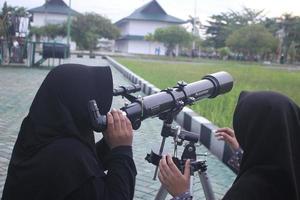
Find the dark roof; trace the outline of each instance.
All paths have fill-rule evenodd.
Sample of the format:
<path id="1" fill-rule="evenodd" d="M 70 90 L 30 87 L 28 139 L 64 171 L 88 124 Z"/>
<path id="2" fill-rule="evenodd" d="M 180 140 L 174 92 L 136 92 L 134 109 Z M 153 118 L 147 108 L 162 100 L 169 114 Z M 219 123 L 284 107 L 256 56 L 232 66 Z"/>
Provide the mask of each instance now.
<path id="1" fill-rule="evenodd" d="M 68 5 L 62 0 L 47 0 L 45 4 L 39 7 L 33 8 L 28 10 L 29 12 L 34 13 L 50 13 L 57 14 L 68 15 L 69 12 L 69 10 L 71 15 L 76 15 L 80 14 L 76 11 L 72 9 L 70 9 Z"/>
<path id="2" fill-rule="evenodd" d="M 177 24 L 182 24 L 186 22 L 186 21 L 180 19 L 172 16 L 168 15 L 164 10 L 158 3 L 156 0 L 152 0 L 152 1 L 137 9 L 130 15 L 120 20 L 115 23 L 117 25 L 119 25 L 129 20 L 133 20 L 152 21 L 156 21 L 172 23 Z"/>

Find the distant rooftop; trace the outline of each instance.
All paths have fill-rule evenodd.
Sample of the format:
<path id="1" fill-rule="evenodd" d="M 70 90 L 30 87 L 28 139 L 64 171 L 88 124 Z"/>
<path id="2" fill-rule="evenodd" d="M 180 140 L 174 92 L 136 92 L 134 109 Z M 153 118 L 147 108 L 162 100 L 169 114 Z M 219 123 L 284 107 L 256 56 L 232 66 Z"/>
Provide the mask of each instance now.
<path id="1" fill-rule="evenodd" d="M 130 15 L 120 20 L 115 23 L 117 25 L 119 25 L 129 20 L 133 20 L 150 21 L 155 21 L 172 23 L 177 24 L 182 24 L 187 22 L 181 19 L 168 15 L 165 11 L 159 4 L 156 0 L 152 0 L 152 1 L 137 9 Z"/>
<path id="2" fill-rule="evenodd" d="M 69 10 L 71 15 L 76 15 L 80 14 L 76 11 L 72 9 L 62 0 L 47 0 L 42 6 L 30 9 L 28 11 L 32 13 L 48 13 L 57 14 L 68 15 L 69 12 Z"/>

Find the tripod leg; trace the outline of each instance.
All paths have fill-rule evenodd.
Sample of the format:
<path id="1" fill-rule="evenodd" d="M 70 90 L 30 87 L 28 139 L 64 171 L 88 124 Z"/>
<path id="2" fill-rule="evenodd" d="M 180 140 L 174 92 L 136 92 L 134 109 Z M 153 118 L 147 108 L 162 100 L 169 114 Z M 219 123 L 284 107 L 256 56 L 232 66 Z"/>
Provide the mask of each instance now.
<path id="1" fill-rule="evenodd" d="M 215 198 L 212 188 L 209 178 L 207 175 L 206 171 L 203 172 L 199 171 L 198 172 L 199 176 L 203 189 L 206 199 L 207 200 L 215 200 Z"/>
<path id="2" fill-rule="evenodd" d="M 159 190 L 155 198 L 155 200 L 165 200 L 168 194 L 167 190 L 161 185 Z"/>

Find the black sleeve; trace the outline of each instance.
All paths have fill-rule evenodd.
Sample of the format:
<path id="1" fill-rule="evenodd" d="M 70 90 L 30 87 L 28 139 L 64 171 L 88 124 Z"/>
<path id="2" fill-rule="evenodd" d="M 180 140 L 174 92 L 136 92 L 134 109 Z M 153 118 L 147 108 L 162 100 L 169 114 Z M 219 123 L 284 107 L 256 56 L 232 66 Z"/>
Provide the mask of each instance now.
<path id="1" fill-rule="evenodd" d="M 241 148 L 237 148 L 239 149 L 234 150 L 234 152 L 232 156 L 228 161 L 228 164 L 232 167 L 238 172 L 239 171 L 242 158 L 243 154 L 243 150 Z"/>
<path id="2" fill-rule="evenodd" d="M 84 199 L 95 200 L 129 200 L 133 199 L 135 182 L 136 170 L 134 162 L 132 158 L 132 148 L 129 146 L 122 146 L 113 148 L 108 159 L 108 171 L 106 176 L 102 177 L 93 177 L 86 181 L 82 186 L 67 197 L 66 200 L 80 200 Z"/>
<path id="3" fill-rule="evenodd" d="M 101 140 L 96 143 L 96 150 L 99 161 L 101 162 L 104 168 L 104 170 L 107 170 L 107 161 L 108 157 L 111 152 L 110 148 L 109 147 L 103 138 Z"/>

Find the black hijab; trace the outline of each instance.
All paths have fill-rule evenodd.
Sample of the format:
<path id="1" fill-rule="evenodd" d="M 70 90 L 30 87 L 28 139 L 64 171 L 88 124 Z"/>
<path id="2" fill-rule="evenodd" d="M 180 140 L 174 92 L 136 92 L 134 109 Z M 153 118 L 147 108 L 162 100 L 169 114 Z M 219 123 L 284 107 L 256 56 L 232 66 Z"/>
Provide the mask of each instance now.
<path id="1" fill-rule="evenodd" d="M 101 114 L 105 114 L 109 111 L 112 101 L 112 95 L 113 85 L 111 71 L 109 67 L 91 67 L 75 64 L 63 64 L 51 70 L 43 82 L 36 95 L 30 108 L 29 114 L 23 120 L 17 140 L 15 144 L 11 159 L 9 166 L 7 178 L 3 194 L 3 199 L 10 196 L 13 192 L 22 194 L 22 192 L 28 194 L 28 191 L 34 191 L 32 187 L 40 188 L 43 182 L 48 182 L 49 188 L 52 192 L 53 196 L 48 198 L 58 198 L 76 187 L 89 177 L 94 176 L 99 172 L 95 150 L 95 144 L 93 132 L 88 110 L 88 101 L 92 99 L 96 100 Z M 61 170 L 61 176 L 55 178 L 52 176 L 59 173 L 56 170 Z M 73 151 L 72 156 L 67 155 L 69 151 Z M 67 159 L 62 158 L 65 152 Z M 45 175 L 45 171 L 49 172 L 49 176 Z M 43 165 L 42 162 L 48 163 Z"/>
<path id="2" fill-rule="evenodd" d="M 278 93 L 272 92 L 241 92 L 235 111 L 233 121 L 233 125 L 237 139 L 244 152 L 239 173 L 233 185 L 224 198 L 225 199 L 279 199 L 300 199 L 300 109 L 294 102 L 287 97 Z"/>

